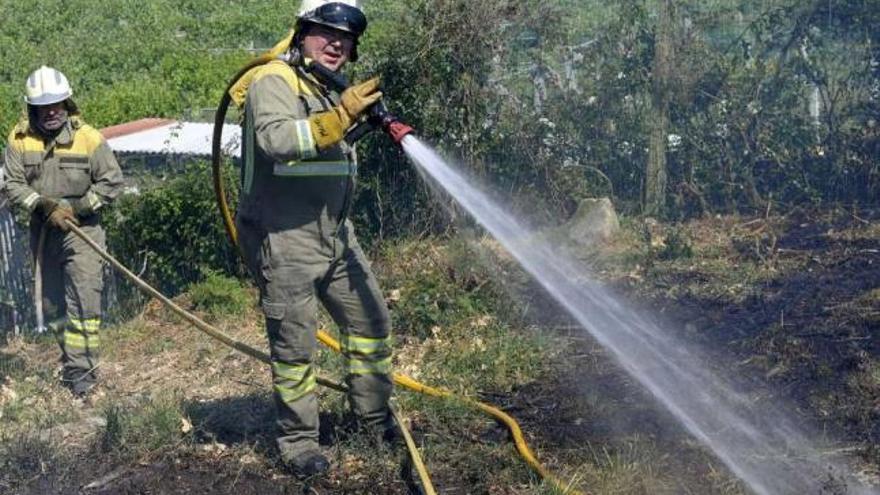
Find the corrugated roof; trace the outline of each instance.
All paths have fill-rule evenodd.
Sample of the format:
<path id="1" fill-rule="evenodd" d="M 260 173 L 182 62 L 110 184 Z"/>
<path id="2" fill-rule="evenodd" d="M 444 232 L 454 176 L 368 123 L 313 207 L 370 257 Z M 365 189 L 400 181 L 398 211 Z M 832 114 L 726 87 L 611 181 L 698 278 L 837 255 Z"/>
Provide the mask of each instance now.
<path id="1" fill-rule="evenodd" d="M 108 138 L 108 144 L 115 153 L 164 154 L 172 154 L 210 156 L 214 124 L 173 121 L 162 121 L 162 119 L 142 119 L 142 120 L 103 129 L 102 133 L 111 132 L 112 136 Z M 222 148 L 227 155 L 240 157 L 241 131 L 239 125 L 225 124 L 223 128 L 223 137 Z"/>
<path id="2" fill-rule="evenodd" d="M 170 124 L 176 122 L 174 119 L 154 118 L 145 118 L 139 120 L 103 128 L 100 131 L 105 139 L 109 139 L 142 131 L 148 129 Z"/>

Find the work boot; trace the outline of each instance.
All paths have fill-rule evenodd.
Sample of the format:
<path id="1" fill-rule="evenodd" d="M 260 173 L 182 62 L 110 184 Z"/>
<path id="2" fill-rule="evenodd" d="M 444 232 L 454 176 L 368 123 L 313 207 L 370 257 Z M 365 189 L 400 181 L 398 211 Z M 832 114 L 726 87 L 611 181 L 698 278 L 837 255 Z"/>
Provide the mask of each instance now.
<path id="1" fill-rule="evenodd" d="M 366 433 L 367 437 L 374 447 L 384 446 L 394 450 L 405 445 L 404 437 L 400 427 L 391 415 L 389 414 L 387 418 L 378 424 L 368 424 L 358 419 L 359 428 L 362 432 Z"/>
<path id="2" fill-rule="evenodd" d="M 71 391 L 74 396 L 82 399 L 88 396 L 95 386 L 95 382 L 92 380 L 79 380 L 81 381 L 74 382 L 71 387 Z"/>
<path id="3" fill-rule="evenodd" d="M 63 381 L 66 387 L 68 387 L 75 398 L 84 399 L 92 390 L 96 383 L 96 378 L 93 373 L 79 369 L 65 369 L 63 376 Z"/>
<path id="4" fill-rule="evenodd" d="M 329 470 L 330 464 L 326 457 L 317 450 L 308 450 L 300 454 L 284 460 L 284 464 L 287 470 L 297 478 L 303 480 L 321 475 Z"/>
<path id="5" fill-rule="evenodd" d="M 395 420 L 389 424 L 384 426 L 384 428 L 379 432 L 379 436 L 378 438 L 379 442 L 394 450 L 405 446 L 405 439 L 402 430 Z"/>

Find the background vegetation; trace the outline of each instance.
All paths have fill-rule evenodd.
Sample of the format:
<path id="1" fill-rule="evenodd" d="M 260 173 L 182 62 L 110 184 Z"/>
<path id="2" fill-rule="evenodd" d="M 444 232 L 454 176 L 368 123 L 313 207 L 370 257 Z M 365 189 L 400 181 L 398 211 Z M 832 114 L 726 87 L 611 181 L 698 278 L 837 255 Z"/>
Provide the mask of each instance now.
<path id="1" fill-rule="evenodd" d="M 877 0 L 717 0 L 707 1 L 631 0 L 609 4 L 595 0 L 522 1 L 374 0 L 365 3 L 372 24 L 361 48 L 363 62 L 350 69 L 352 79 L 381 73 L 390 105 L 423 135 L 486 181 L 520 201 L 528 213 L 549 220 L 565 219 L 585 196 L 610 195 L 624 210 L 678 218 L 717 212 L 760 211 L 799 204 L 876 203 L 878 135 L 880 4 Z M 41 64 L 54 65 L 68 74 L 89 120 L 99 127 L 148 116 L 203 117 L 215 106 L 226 80 L 250 56 L 282 37 L 293 21 L 295 9 L 266 1 L 153 1 L 140 5 L 127 0 L 108 0 L 99 7 L 91 0 L 51 0 L 24 5 L 0 0 L 5 23 L 0 38 L 7 54 L 0 64 L 0 120 L 10 127 L 20 112 L 21 84 L 28 72 Z M 435 231 L 445 225 L 399 151 L 382 136 L 373 136 L 361 146 L 364 165 L 357 214 L 368 238 Z"/>
<path id="2" fill-rule="evenodd" d="M 478 179 L 492 185 L 525 215 L 554 224 L 566 220 L 584 197 L 610 196 L 627 215 L 696 220 L 677 226 L 660 243 L 627 218 L 609 263 L 596 273 L 685 324 L 689 337 L 737 357 L 733 373 L 757 373 L 792 394 L 814 420 L 859 445 L 876 467 L 880 376 L 873 330 L 878 322 L 877 215 L 861 211 L 878 203 L 879 0 L 553 0 L 370 0 L 365 3 L 372 25 L 361 47 L 362 60 L 347 73 L 354 80 L 381 73 L 390 107 Z M 559 338 L 571 322 L 539 313 L 548 303 L 538 295 L 512 306 L 510 288 L 527 284 L 515 268 L 492 274 L 475 267 L 474 254 L 455 241 L 420 238 L 449 229 L 451 222 L 398 149 L 376 134 L 361 143 L 362 173 L 354 216 L 393 310 L 397 369 L 513 410 L 553 470 L 600 493 L 742 493 L 742 488 L 695 445 L 579 330 Z M 153 305 L 105 338 L 107 398 L 98 398 L 99 415 L 73 409 L 47 364 L 58 356 L 54 341 L 20 342 L 0 352 L 0 417 L 10 423 L 0 454 L 0 488 L 38 479 L 69 489 L 104 476 L 115 461 L 74 473 L 62 459 L 71 450 L 55 444 L 57 428 L 86 422 L 97 435 L 64 434 L 106 459 L 141 460 L 121 480 L 155 468 L 160 493 L 170 465 L 148 463 L 177 451 L 173 471 L 208 465 L 208 479 L 260 481 L 277 488 L 271 450 L 271 404 L 266 369 L 194 333 Z M 282 37 L 293 22 L 296 2 L 175 0 L 47 0 L 23 4 L 1 0 L 3 57 L 0 61 L 0 122 L 9 129 L 20 114 L 23 80 L 39 64 L 55 65 L 69 76 L 88 120 L 99 127 L 152 116 L 208 119 L 226 81 L 244 62 Z M 243 274 L 219 224 L 205 165 L 198 163 L 154 189 L 125 197 L 106 215 L 110 250 L 168 293 L 191 287 L 181 301 L 256 347 L 266 345 L 253 290 L 228 277 Z M 398 404 L 412 422 L 442 487 L 490 493 L 547 493 L 514 456 L 492 425 L 457 406 L 400 394 Z M 397 479 L 394 463 L 350 439 L 337 443 L 338 492 L 378 491 L 375 480 Z M 339 360 L 321 353 L 321 369 L 339 373 Z M 343 400 L 327 397 L 333 414 L 343 414 Z M 228 167 L 227 183 L 234 184 L 238 171 Z"/>
<path id="3" fill-rule="evenodd" d="M 630 0 L 609 4 L 595 0 L 520 1 L 500 0 L 370 0 L 365 7 L 372 24 L 360 47 L 362 58 L 346 74 L 354 80 L 380 73 L 391 108 L 427 139 L 509 200 L 522 214 L 552 224 L 566 221 L 584 197 L 611 196 L 619 210 L 676 220 L 718 213 L 785 212 L 797 207 L 876 204 L 880 192 L 878 102 L 880 98 L 880 0 L 716 0 L 708 1 Z M 126 0 L 107 0 L 99 9 L 93 0 L 50 0 L 23 5 L 0 0 L 5 22 L 0 37 L 7 54 L 0 62 L 0 122 L 9 129 L 22 111 L 21 94 L 25 75 L 42 63 L 65 71 L 88 120 L 99 127 L 151 116 L 209 120 L 227 80 L 246 60 L 280 40 L 295 19 L 295 6 L 266 1 L 155 0 L 142 5 Z M 205 268 L 242 276 L 215 212 L 206 167 L 198 164 L 158 189 L 123 199 L 108 217 L 110 249 L 132 267 L 146 266 L 146 278 L 173 292 L 201 279 Z M 353 215 L 363 244 L 447 230 L 451 217 L 435 202 L 400 150 L 378 133 L 361 143 L 362 171 Z M 228 169 L 227 184 L 237 183 L 237 171 Z"/>
<path id="4" fill-rule="evenodd" d="M 877 1 L 626 1 L 512 2 L 492 0 L 486 2 L 438 1 L 401 4 L 387 21 L 378 9 L 381 36 L 368 39 L 364 66 L 384 75 L 391 101 L 425 136 L 472 169 L 475 174 L 518 200 L 526 212 L 551 220 L 566 219 L 584 196 L 609 195 L 626 211 L 679 218 L 718 212 L 746 212 L 835 203 L 875 203 L 877 198 L 878 104 L 877 11 Z M 431 217 L 414 208 L 409 196 L 422 194 L 399 185 L 414 183 L 406 166 L 388 158 L 386 145 L 383 157 L 366 177 L 362 211 L 383 214 L 370 223 L 388 231 L 417 229 Z"/>

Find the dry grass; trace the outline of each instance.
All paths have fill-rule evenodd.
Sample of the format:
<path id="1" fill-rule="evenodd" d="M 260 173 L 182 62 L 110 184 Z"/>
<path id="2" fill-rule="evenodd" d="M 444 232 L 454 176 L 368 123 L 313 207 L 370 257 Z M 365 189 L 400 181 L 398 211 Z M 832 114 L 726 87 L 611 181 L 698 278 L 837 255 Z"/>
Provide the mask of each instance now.
<path id="1" fill-rule="evenodd" d="M 603 494 L 742 494 L 744 489 L 612 363 L 603 351 L 577 333 L 549 329 L 533 318 L 545 301 L 528 295 L 529 280 L 494 242 L 483 240 L 477 248 L 461 242 L 418 241 L 389 245 L 374 265 L 395 318 L 395 369 L 425 382 L 498 404 L 518 418 L 536 455 L 564 482 Z M 0 490 L 41 493 L 25 487 L 88 483 L 115 473 L 108 490 L 124 482 L 140 490 L 165 490 L 163 473 L 171 469 L 182 485 L 197 487 L 209 482 L 238 493 L 276 493 L 277 487 L 294 483 L 276 464 L 270 378 L 265 366 L 212 341 L 153 302 L 136 319 L 105 331 L 101 391 L 91 403 L 72 408 L 69 394 L 57 384 L 57 345 L 50 339 L 14 341 L 0 348 L 1 466 L 19 466 L 0 475 Z M 754 322 L 725 320 L 726 311 L 768 300 L 778 305 L 802 296 L 791 275 L 849 263 L 843 251 L 794 247 L 786 238 L 792 223 L 782 218 L 751 220 L 725 216 L 674 226 L 676 250 L 651 246 L 638 223 L 626 222 L 618 238 L 583 255 L 602 279 L 640 299 L 668 308 L 670 317 L 684 317 L 690 338 L 715 343 L 739 357 L 738 369 L 756 371 L 775 382 L 808 378 L 817 385 L 801 403 L 827 418 L 869 429 L 878 408 L 880 361 L 864 347 L 858 331 L 877 324 L 880 296 L 875 286 L 840 293 L 793 324 L 789 315 Z M 394 402 L 411 425 L 437 487 L 447 494 L 552 494 L 560 491 L 538 480 L 514 453 L 501 427 L 456 401 L 440 401 L 400 390 Z M 333 471 L 319 486 L 323 493 L 403 493 L 407 484 L 400 474 L 400 454 L 371 447 L 361 435 L 334 437 L 333 428 L 348 408 L 342 395 L 323 390 L 320 395 Z M 251 346 L 266 348 L 260 311 L 252 303 L 242 313 L 214 319 L 218 326 Z M 814 232 L 823 243 L 866 242 L 876 238 L 873 225 Z M 815 332 L 845 355 L 851 368 L 845 369 L 821 347 L 793 330 L 821 321 Z M 341 377 L 340 359 L 322 350 L 317 359 L 323 375 Z M 100 456 L 104 463 L 85 471 L 76 468 L 76 453 Z M 334 329 L 325 314 L 320 321 Z M 191 305 L 185 294 L 178 301 Z"/>

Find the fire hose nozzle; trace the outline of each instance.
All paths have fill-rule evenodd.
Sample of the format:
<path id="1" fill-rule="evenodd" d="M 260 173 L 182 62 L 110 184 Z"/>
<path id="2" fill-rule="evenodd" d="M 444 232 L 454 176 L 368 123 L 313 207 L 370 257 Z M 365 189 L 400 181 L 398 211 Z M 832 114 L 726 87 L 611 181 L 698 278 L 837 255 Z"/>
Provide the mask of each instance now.
<path id="1" fill-rule="evenodd" d="M 414 132 L 414 129 L 410 126 L 398 120 L 395 120 L 386 127 L 386 131 L 394 142 L 399 145 L 405 136 Z"/>
<path id="2" fill-rule="evenodd" d="M 346 135 L 346 139 L 351 145 L 369 132 L 373 128 L 380 128 L 389 135 L 396 144 L 400 144 L 404 136 L 414 132 L 412 127 L 402 122 L 395 116 L 389 112 L 381 100 L 370 108 L 367 122 L 357 126 Z M 349 87 L 349 83 L 343 76 L 328 69 L 316 62 L 313 61 L 305 66 L 306 71 L 315 75 L 319 80 L 340 93 L 344 91 Z"/>
<path id="3" fill-rule="evenodd" d="M 414 129 L 389 112 L 383 103 L 379 102 L 371 108 L 371 114 L 369 120 L 375 127 L 380 128 L 389 135 L 396 144 L 400 144 L 403 138 L 407 135 L 414 132 Z"/>

